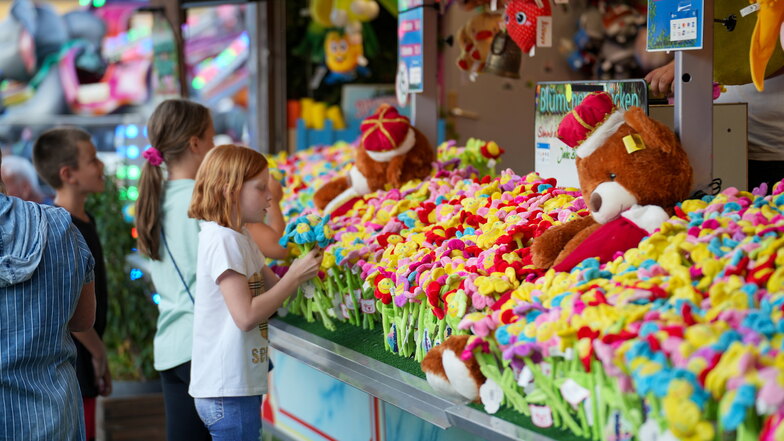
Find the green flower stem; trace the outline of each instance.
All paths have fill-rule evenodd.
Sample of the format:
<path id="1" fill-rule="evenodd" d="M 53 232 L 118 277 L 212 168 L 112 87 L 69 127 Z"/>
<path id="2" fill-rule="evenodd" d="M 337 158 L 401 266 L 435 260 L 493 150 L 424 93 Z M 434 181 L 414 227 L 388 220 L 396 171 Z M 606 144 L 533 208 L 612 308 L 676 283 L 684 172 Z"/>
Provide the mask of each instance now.
<path id="1" fill-rule="evenodd" d="M 658 425 L 661 430 L 665 430 L 667 427 L 661 409 L 661 404 L 659 399 L 650 391 L 647 395 L 647 399 L 650 406 L 649 418 L 654 418 Z"/>
<path id="2" fill-rule="evenodd" d="M 425 353 L 425 344 L 426 340 L 425 335 L 425 330 L 429 336 L 430 332 L 425 324 L 426 317 L 424 315 L 427 308 L 419 307 L 418 310 L 416 326 L 419 331 L 419 341 L 416 342 L 415 355 L 415 360 L 420 363 L 424 357 Z"/>
<path id="3" fill-rule="evenodd" d="M 584 436 L 588 436 L 588 434 L 592 434 L 591 428 L 589 427 L 587 419 L 586 414 L 584 403 L 579 403 L 577 407 L 577 411 L 580 422 L 581 428 Z"/>
<path id="4" fill-rule="evenodd" d="M 391 314 L 394 311 L 383 311 L 381 315 L 382 319 L 382 326 L 384 334 L 385 348 L 390 352 L 392 352 L 392 349 L 387 340 L 388 337 L 391 332 L 391 321 L 393 318 Z M 383 304 L 379 299 L 376 303 L 377 310 L 382 311 L 382 308 L 386 308 L 387 306 Z"/>
<path id="5" fill-rule="evenodd" d="M 505 404 L 509 405 L 519 412 L 524 414 L 530 417 L 530 410 L 527 401 L 523 398 L 521 394 L 510 394 L 509 381 L 504 375 L 508 373 L 512 375 L 512 381 L 514 384 L 514 374 L 512 370 L 506 369 L 503 374 L 500 369 L 496 357 L 491 353 L 486 353 L 478 351 L 473 354 L 479 363 L 482 374 L 487 378 L 492 380 L 498 384 L 504 392 L 504 400 Z"/>
<path id="6" fill-rule="evenodd" d="M 549 378 L 541 372 L 537 365 L 533 363 L 529 356 L 523 359 L 525 363 L 533 373 L 535 380 L 541 386 L 541 390 L 547 395 L 551 402 L 551 406 L 555 411 L 560 412 L 563 419 L 563 423 L 575 434 L 579 436 L 585 436 L 581 428 L 574 420 L 569 413 L 569 412 L 558 398 L 555 392 L 557 390 L 555 386 Z"/>
<path id="7" fill-rule="evenodd" d="M 550 380 L 554 383 L 556 376 L 556 372 L 558 367 L 555 359 L 549 360 L 551 365 Z M 552 413 L 554 426 L 561 427 L 561 420 L 560 413 L 554 411 L 550 413 Z M 556 396 L 560 396 L 560 393 L 557 393 Z"/>
<path id="8" fill-rule="evenodd" d="M 360 316 L 360 304 L 359 299 L 355 292 L 357 286 L 354 281 L 353 277 L 347 275 L 346 279 L 347 285 L 347 289 L 352 300 L 354 307 L 350 314 L 352 318 L 352 322 L 355 326 L 359 326 Z"/>
<path id="9" fill-rule="evenodd" d="M 601 428 L 607 420 L 607 410 L 605 401 L 603 396 L 603 392 L 605 385 L 605 378 L 603 373 L 602 366 L 597 360 L 592 360 L 592 371 L 595 382 L 595 386 L 592 392 L 595 396 L 594 405 L 598 412 L 598 418 L 595 422 L 595 425 L 599 426 L 600 440 L 606 441 L 604 432 Z"/>
<path id="10" fill-rule="evenodd" d="M 325 293 L 325 289 L 319 277 L 317 275 L 313 280 L 316 287 L 316 292 L 313 299 L 312 299 L 315 306 L 322 318 L 322 322 L 325 328 L 331 331 L 335 331 L 336 328 L 333 322 L 329 317 L 328 310 L 333 307 L 331 297 L 328 297 Z"/>
<path id="11" fill-rule="evenodd" d="M 761 423 L 760 418 L 756 413 L 754 406 L 751 406 L 747 411 L 746 417 L 737 430 L 737 441 L 755 441 L 759 439 L 761 428 Z"/>
<path id="12" fill-rule="evenodd" d="M 603 420 L 600 420 L 599 413 L 600 401 L 599 394 L 596 393 L 596 379 L 595 372 L 597 368 L 594 364 L 596 363 L 592 361 L 591 364 L 591 373 L 588 374 L 588 379 L 591 403 L 591 409 L 593 424 L 591 424 L 592 439 L 596 441 L 601 440 L 600 421 L 603 425 Z"/>

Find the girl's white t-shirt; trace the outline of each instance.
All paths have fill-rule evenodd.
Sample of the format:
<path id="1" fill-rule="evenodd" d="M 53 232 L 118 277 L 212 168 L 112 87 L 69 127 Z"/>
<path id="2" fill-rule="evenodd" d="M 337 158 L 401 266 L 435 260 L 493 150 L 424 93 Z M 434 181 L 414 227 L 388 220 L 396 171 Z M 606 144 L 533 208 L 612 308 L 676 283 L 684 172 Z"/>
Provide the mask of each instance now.
<path id="1" fill-rule="evenodd" d="M 190 395 L 199 398 L 264 395 L 267 391 L 268 353 L 268 326 L 265 321 L 252 330 L 245 332 L 238 328 L 231 316 L 217 282 L 218 278 L 227 270 L 232 270 L 247 277 L 252 296 L 261 295 L 265 290 L 262 272 L 264 257 L 245 229 L 241 233 L 213 222 L 203 222 L 199 236 L 196 289 L 194 311 L 194 324 Z"/>

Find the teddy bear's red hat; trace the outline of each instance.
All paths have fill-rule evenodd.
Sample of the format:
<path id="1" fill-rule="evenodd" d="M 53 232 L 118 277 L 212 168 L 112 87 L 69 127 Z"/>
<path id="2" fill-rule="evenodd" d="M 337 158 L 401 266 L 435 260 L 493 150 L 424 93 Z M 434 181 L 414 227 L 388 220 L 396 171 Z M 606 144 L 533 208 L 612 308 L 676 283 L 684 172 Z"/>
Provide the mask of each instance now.
<path id="1" fill-rule="evenodd" d="M 415 140 L 414 133 L 408 118 L 401 115 L 393 106 L 383 105 L 377 109 L 376 113 L 368 117 L 362 122 L 360 127 L 362 133 L 361 142 L 370 157 L 379 162 L 388 162 L 392 157 L 404 154 L 413 147 Z"/>
<path id="2" fill-rule="evenodd" d="M 557 137 L 570 147 L 577 148 L 577 156 L 586 158 L 605 142 L 608 137 L 614 133 L 624 122 L 622 111 L 617 110 L 610 95 L 605 92 L 594 92 L 585 97 L 582 102 L 563 118 L 559 126 Z"/>

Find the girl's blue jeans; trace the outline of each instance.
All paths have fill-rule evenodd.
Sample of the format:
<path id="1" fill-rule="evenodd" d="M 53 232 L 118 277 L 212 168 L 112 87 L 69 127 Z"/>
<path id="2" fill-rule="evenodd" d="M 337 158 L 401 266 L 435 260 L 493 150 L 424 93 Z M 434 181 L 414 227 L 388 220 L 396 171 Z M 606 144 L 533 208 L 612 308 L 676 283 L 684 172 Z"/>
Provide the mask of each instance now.
<path id="1" fill-rule="evenodd" d="M 212 436 L 213 441 L 259 441 L 261 430 L 261 396 L 247 396 L 240 397 L 194 398 L 195 406 L 198 414 Z"/>

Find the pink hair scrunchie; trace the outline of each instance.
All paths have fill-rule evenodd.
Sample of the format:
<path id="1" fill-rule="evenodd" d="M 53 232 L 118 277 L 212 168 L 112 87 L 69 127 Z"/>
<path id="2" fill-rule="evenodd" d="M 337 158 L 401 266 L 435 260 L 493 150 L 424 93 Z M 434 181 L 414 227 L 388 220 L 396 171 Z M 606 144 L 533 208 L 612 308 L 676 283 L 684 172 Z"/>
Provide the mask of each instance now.
<path id="1" fill-rule="evenodd" d="M 164 161 L 162 156 L 159 150 L 154 147 L 150 147 L 142 153 L 143 158 L 147 160 L 150 164 L 157 167 Z"/>

